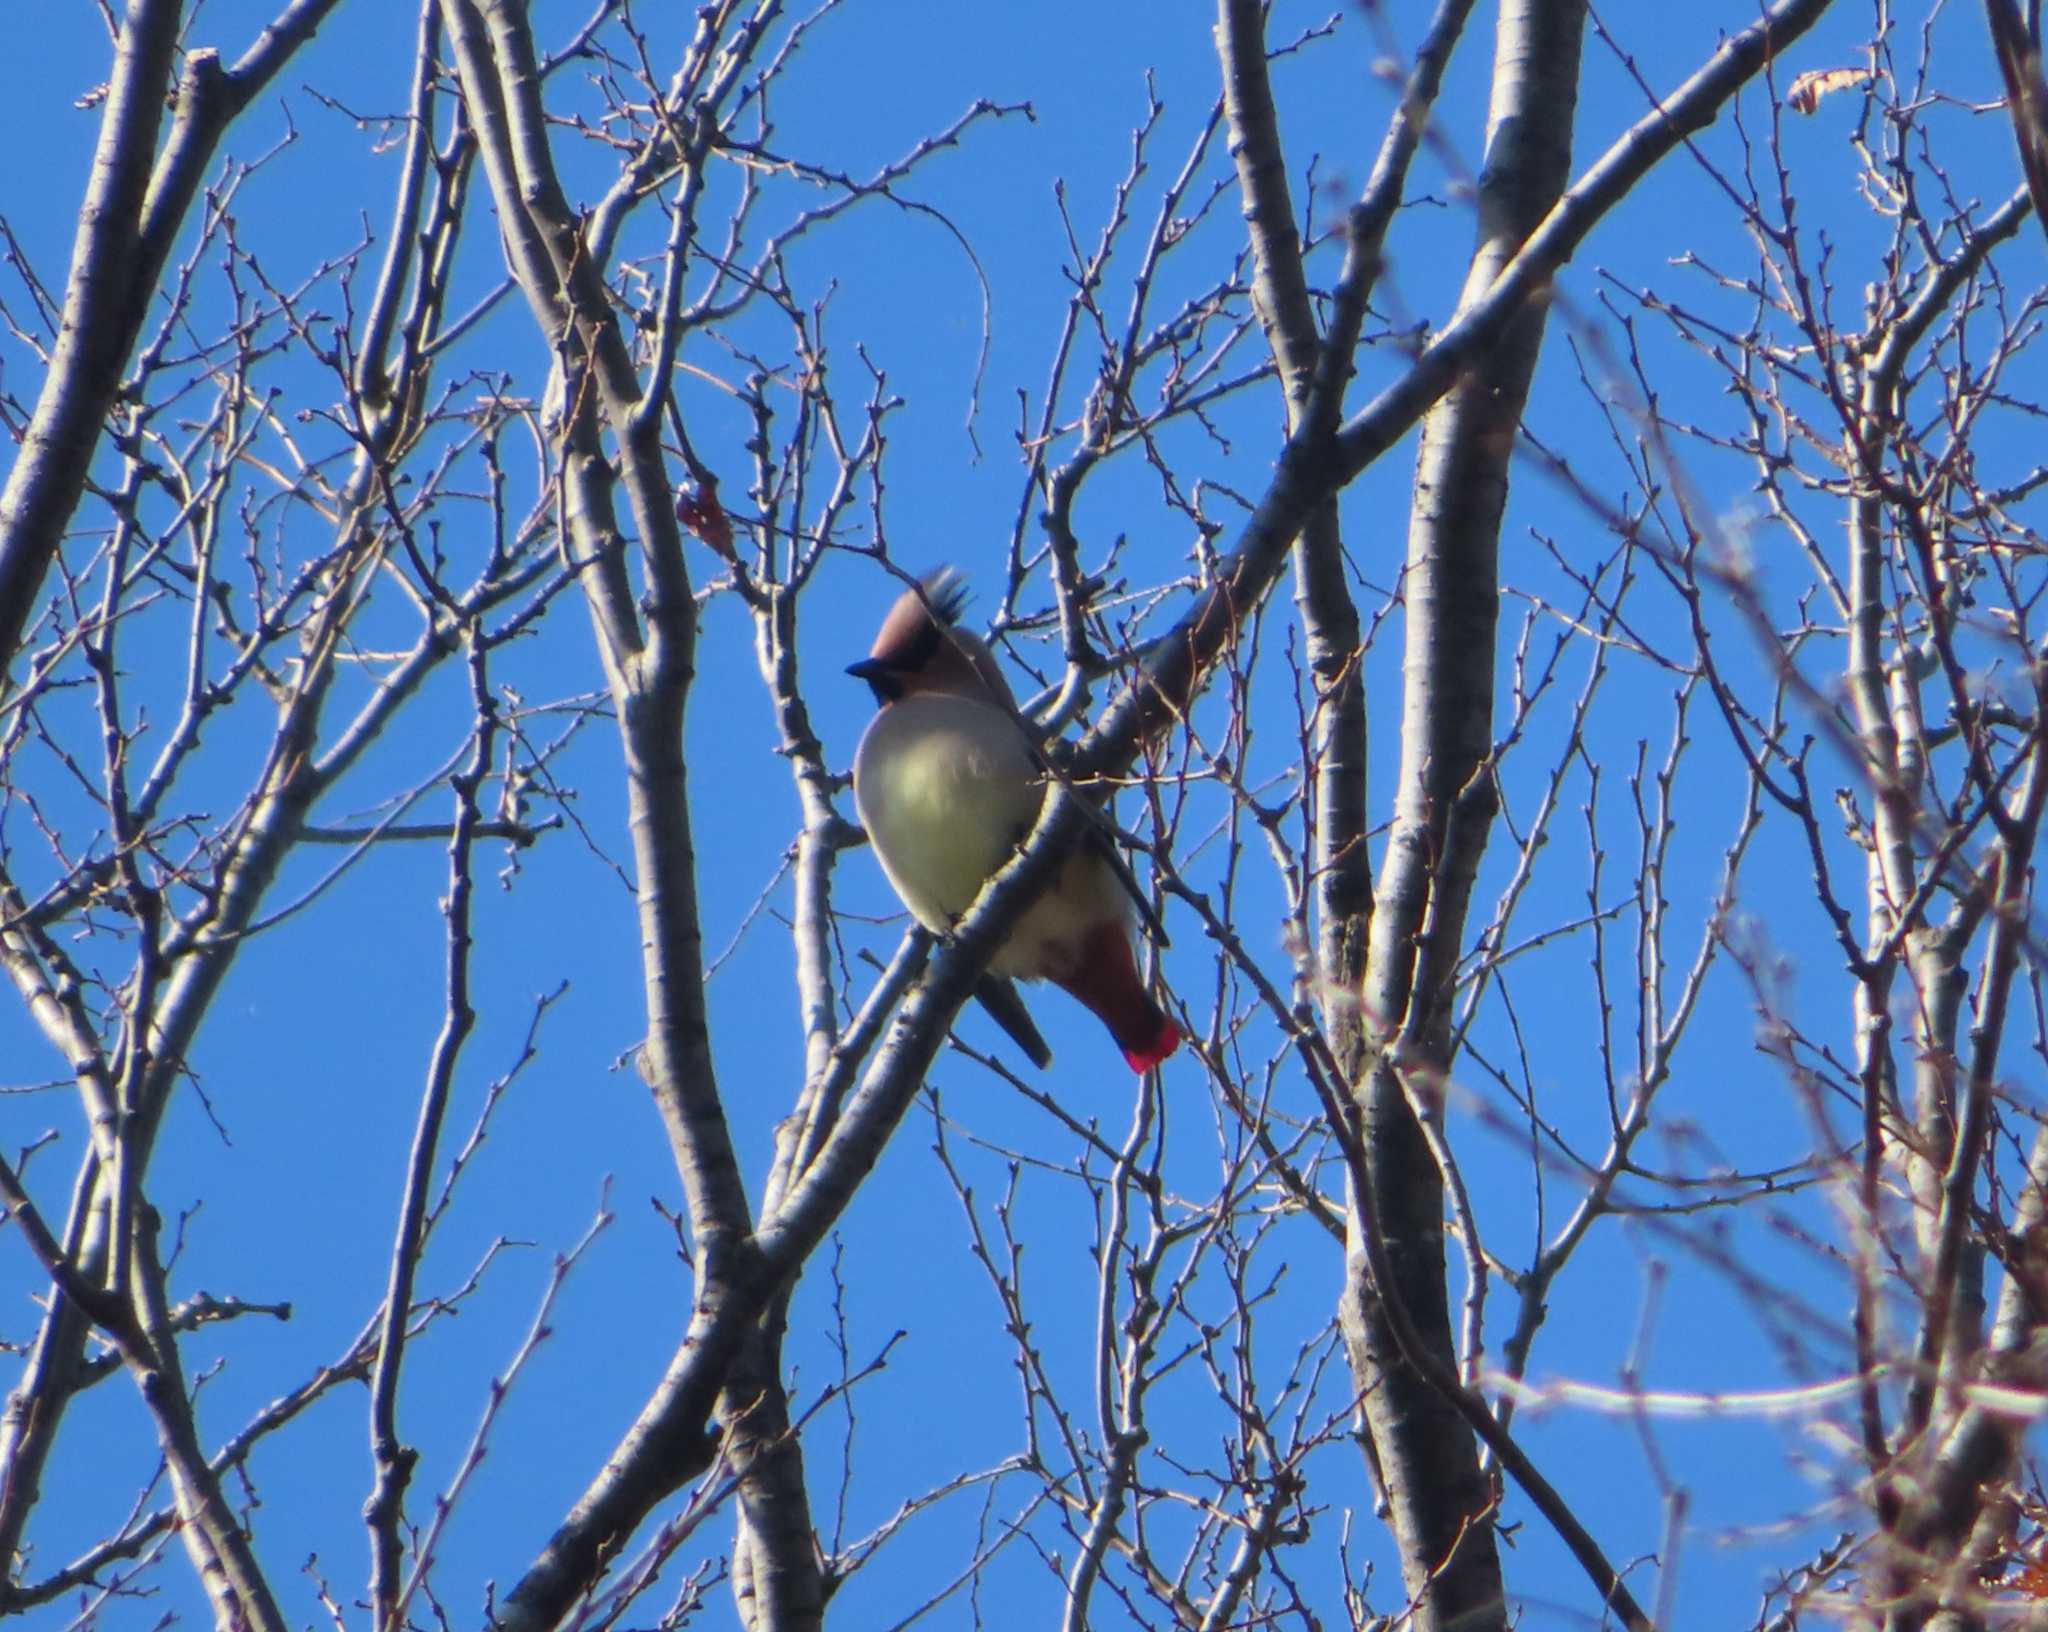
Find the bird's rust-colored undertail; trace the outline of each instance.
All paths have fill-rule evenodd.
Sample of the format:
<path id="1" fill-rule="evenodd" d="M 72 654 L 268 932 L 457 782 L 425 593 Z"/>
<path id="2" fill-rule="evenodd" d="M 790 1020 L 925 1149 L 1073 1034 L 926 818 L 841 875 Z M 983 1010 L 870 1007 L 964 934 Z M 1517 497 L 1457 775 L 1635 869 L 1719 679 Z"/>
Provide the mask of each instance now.
<path id="1" fill-rule="evenodd" d="M 1133 1071 L 1142 1073 L 1160 1064 L 1177 1049 L 1181 1036 L 1175 1024 L 1150 996 L 1139 974 L 1128 936 L 1121 921 L 1109 920 L 1090 927 L 1081 944 L 1079 961 L 1069 973 L 1052 977 L 1055 982 L 1091 1010 L 1104 1023 Z"/>

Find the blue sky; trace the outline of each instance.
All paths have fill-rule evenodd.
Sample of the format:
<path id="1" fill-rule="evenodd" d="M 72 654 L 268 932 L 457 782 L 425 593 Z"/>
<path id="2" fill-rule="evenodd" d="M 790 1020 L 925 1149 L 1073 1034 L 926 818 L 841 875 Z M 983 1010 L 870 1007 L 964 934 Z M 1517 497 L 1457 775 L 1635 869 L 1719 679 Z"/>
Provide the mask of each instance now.
<path id="1" fill-rule="evenodd" d="M 992 312 L 977 401 L 981 292 L 974 264 L 935 222 L 871 203 L 791 256 L 791 278 L 826 314 L 835 378 L 851 404 L 864 388 L 856 342 L 904 402 L 892 419 L 883 512 L 892 557 L 963 565 L 993 611 L 1002 556 L 1024 494 L 1014 439 L 1021 392 L 1034 419 L 1064 305 L 1068 256 L 1054 182 L 1092 243 L 1142 117 L 1148 73 L 1164 108 L 1135 213 L 1145 221 L 1217 92 L 1206 10 L 1183 6 L 990 5 L 973 9 L 876 0 L 822 21 L 776 104 L 778 146 L 859 176 L 986 98 L 1031 103 L 1036 115 L 987 121 L 903 189 L 944 210 L 978 258 Z M 668 1360 L 689 1282 L 656 1204 L 673 1207 L 677 1184 L 647 1094 L 619 1064 L 641 1029 L 631 896 L 590 845 L 557 832 L 479 893 L 479 1010 L 453 1116 L 465 1130 L 491 1080 L 510 1067 L 540 994 L 569 983 L 510 1090 L 423 1283 L 457 1286 L 495 1239 L 523 1242 L 414 1355 L 402 1410 L 424 1454 L 415 1493 L 444 1486 L 564 1251 L 607 1196 L 615 1219 L 569 1278 L 445 1538 L 438 1588 L 458 1623 L 514 1579 L 598 1466 Z M 381 1294 L 393 1210 L 441 989 L 438 845 L 390 846 L 268 934 L 236 966 L 192 1064 L 206 1090 L 178 1101 L 153 1170 L 153 1196 L 188 1225 L 177 1286 L 292 1300 L 289 1325 L 241 1323 L 189 1345 L 214 1438 L 342 1350 Z M 1011 1347 L 934 1147 L 934 1112 L 916 1110 L 799 1293 L 789 1356 L 800 1403 L 838 1374 L 836 1301 L 854 1365 L 903 1331 L 857 1393 L 847 1514 L 859 1533 L 944 1476 L 1018 1449 Z M 799 818 L 752 653 L 752 627 L 732 596 L 707 606 L 689 729 L 711 997 L 725 1102 L 757 1184 L 800 1077 L 788 940 L 775 879 Z M 1792 1360 L 1704 1248 L 1762 1268 L 1832 1322 L 1846 1316 L 1842 1282 L 1788 1227 L 1826 1228 L 1817 1197 L 1683 1236 L 1650 1228 L 1604 1228 L 1558 1286 L 1534 1374 L 1611 1384 L 1632 1350 L 1652 1265 L 1670 1272 L 1646 1348 L 1649 1387 L 1735 1391 L 1840 1363 L 1816 1325 L 1812 1354 Z M 314 91 L 362 114 L 399 108 L 412 27 L 402 8 L 349 3 L 231 140 L 244 160 L 297 137 L 242 188 L 235 211 L 246 239 L 283 280 L 381 233 L 395 157 Z M 1658 1425 L 1691 1500 L 1677 1629 L 1747 1623 L 1764 1580 L 1847 1523 L 1820 1509 L 1839 1465 L 1822 1423 L 1735 1416 Z M 1034 1336 L 1061 1376 L 1084 1381 L 1094 1201 L 1052 1168 L 1074 1142 L 1048 1117 L 957 1054 L 931 1075 L 957 1167 L 986 1217 L 1013 1175 Z M 1684 287 L 1670 269 L 1689 250 L 1746 269 L 1755 259 L 1700 170 L 1677 156 L 1598 234 L 1560 282 L 1560 305 L 1528 421 L 1618 496 L 1622 479 L 1567 343 L 1616 345 L 1602 285 Z M 0 129 L 17 155 L 0 210 L 46 281 L 58 280 L 76 219 L 95 117 L 73 104 L 104 75 L 105 35 L 89 8 L 41 5 L 26 48 L 0 58 Z M 362 1590 L 358 1507 L 370 1486 L 360 1390 L 344 1390 L 256 1459 L 253 1522 L 291 1620 L 320 1620 L 308 1554 L 347 1604 Z M 1724 970 L 1672 1095 L 1662 1158 L 1745 1166 L 1796 1141 L 1800 1109 L 1753 1045 L 1747 992 Z M 1299 201 L 1312 153 L 1320 220 L 1362 180 L 1392 100 L 1364 14 L 1345 9 L 1332 35 L 1275 67 Z M 1477 166 L 1491 17 L 1462 48 L 1442 102 L 1444 141 L 1393 238 L 1390 302 L 1410 317 L 1442 321 L 1461 277 L 1471 222 L 1455 181 Z M 1529 1448 L 1618 1560 L 1657 1548 L 1662 1521 L 1634 1425 L 1557 1407 L 1522 1417 Z M 77 1407 L 33 1531 L 38 1567 L 71 1556 L 122 1511 L 155 1459 L 139 1407 L 124 1383 Z M 810 705 L 833 764 L 848 764 L 870 704 L 837 671 L 863 651 L 897 584 L 868 560 L 835 557 L 801 633 Z M 1605 1120 L 1595 1089 L 1583 941 L 1537 956 L 1517 978 L 1536 1074 L 1554 1111 L 1590 1140 Z M 1838 1040 L 1848 1033 L 1819 915 L 1807 908 L 1797 833 L 1765 835 L 1746 875 L 1744 902 L 1793 969 L 1800 1016 Z M 1675 960 L 1683 962 L 1739 811 L 1727 743 L 1703 707 L 1693 721 L 1671 877 Z M 984 1522 L 978 1495 L 918 1518 L 834 1603 L 842 1626 L 888 1625 L 938 1589 Z M 1997 201 L 2017 179 L 1974 13 L 1939 23 L 1941 84 L 1961 100 L 1938 119 L 1951 165 Z M 1092 482 L 1078 515 L 1096 552 L 1124 534 L 1138 583 L 1181 572 L 1193 539 L 1135 459 Z M 1300 1554 L 1310 1600 L 1329 1607 L 1345 1507 L 1354 1559 L 1377 1566 L 1373 1602 L 1400 1605 L 1355 1452 L 1318 1452 L 1316 1501 L 1325 1503 Z M 1600 715 L 1608 879 L 1630 865 L 1625 782 L 1640 739 L 1654 764 L 1670 737 L 1670 676 L 1632 669 Z M 1495 1245 L 1512 1262 L 1527 1256 L 1529 1173 L 1482 1080 L 1453 1127 Z M 1132 1115 L 1129 1075 L 1086 1018 L 1049 990 L 1033 998 L 1073 1114 L 1120 1139 Z M 1787 133 L 1809 211 L 1825 219 L 1846 268 L 1877 239 L 1854 190 L 1845 110 L 1794 123 Z M 324 814 L 330 821 L 403 788 L 461 747 L 460 676 L 452 671 Z M 1537 539 L 1604 554 L 1598 522 L 1537 470 L 1519 470 L 1502 559 L 1520 580 L 1564 601 Z M 1342 1268 L 1307 1225 L 1276 1229 L 1256 1251 L 1280 1281 L 1265 1345 L 1315 1345 Z M 1621 10 L 1618 44 L 1654 86 L 1668 86 L 1751 14 L 1741 7 Z M 1412 443 L 1370 470 L 1343 499 L 1347 542 L 1363 579 L 1392 582 L 1407 511 Z M 602 684 L 586 620 L 565 604 L 500 675 L 530 703 L 588 695 Z M 1528 1627 L 1579 1626 L 1590 1599 L 1540 1520 L 1524 1519 L 1506 1558 Z M 557 767 L 597 851 L 628 860 L 615 736 L 589 722 Z M 1231 1143 L 1196 1064 L 1166 1068 L 1171 1169 L 1197 1195 Z M 1188 469 L 1256 495 L 1278 443 L 1270 391 L 1232 405 L 1226 450 L 1177 432 Z M 38 1196 L 58 1207 L 83 1133 L 63 1092 L 0 1100 L 0 1145 L 60 1129 L 31 1170 Z M 900 932 L 884 881 L 864 853 L 848 853 L 837 875 L 856 992 L 859 947 L 886 959 Z M 1616 56 L 1589 38 L 1578 162 L 1595 155 L 1644 108 Z M 505 370 L 538 396 L 546 352 L 523 307 L 507 300 L 450 367 Z M 212 728 L 194 808 L 232 800 L 268 717 L 245 699 Z M 1046 1624 L 1055 1583 L 1020 1543 L 988 1574 L 986 1625 Z M 1376 820 L 1397 762 L 1398 620 L 1369 655 Z M 729 400 L 700 382 L 682 393 L 694 446 L 745 489 L 745 429 Z M 1713 370 L 1660 339 L 1658 377 L 1674 418 L 1720 413 Z M 167 1609 L 204 1623 L 182 1559 L 145 1578 L 159 1596 L 110 1611 L 104 1624 L 137 1629 Z M 1255 852 L 1237 928 L 1274 968 L 1279 894 Z M 1 1338 L 26 1338 L 33 1287 L 19 1240 L 0 1240 Z M 13 1004 L 0 1005 L 0 1059 L 25 1083 L 60 1069 Z M 1801 44 L 1789 73 L 1852 60 L 1865 17 L 1850 7 Z M 833 1513 L 842 1418 L 825 1411 L 806 1444 L 821 1526 Z M 1199 924 L 1176 915 L 1168 978 L 1191 1002 L 1212 980 Z M 267 13 L 247 0 L 216 0 L 196 30 L 232 57 Z M 1228 194 L 1200 229 L 1215 249 L 1161 289 L 1161 308 L 1215 267 L 1240 229 Z M 1290 703 L 1276 678 L 1258 764 L 1285 767 Z M 1705 461 L 1694 475 L 1727 518 L 1745 504 L 1743 476 Z M 1543 923 L 1584 899 L 1584 865 L 1546 874 Z M 480 218 L 465 245 L 465 287 L 497 276 L 494 235 Z M 1217 1432 L 1192 1381 L 1172 1409 L 1202 1456 Z M 290 900 L 333 864 L 316 850 L 287 869 L 277 900 Z M 1401 366 L 1395 347 L 1361 359 L 1359 403 Z M 731 352 L 697 342 L 684 361 L 723 378 L 742 371 Z M 1532 726 L 1528 773 L 1541 770 L 1563 702 Z M 544 38 L 565 35 L 579 8 L 539 0 Z M 1279 6 L 1273 34 L 1318 26 L 1327 11 Z M 1412 44 L 1422 7 L 1389 7 L 1392 36 Z M 5 350 L 5 388 L 33 389 L 18 346 Z M 1726 122 L 1701 143 L 1721 163 L 1737 152 Z M 1128 264 L 1113 265 L 1105 304 L 1121 314 Z M 566 168 L 592 190 L 606 178 L 593 158 Z M 767 321 L 738 326 L 746 343 L 774 349 Z M 1566 658 L 1558 697 L 1568 699 L 1587 658 Z M 174 650 L 138 633 L 139 665 Z M 1307 1091 L 1283 1072 L 1279 1093 L 1300 1111 Z M 732 1624 L 721 1588 L 701 1624 Z M 951 1601 L 924 1624 L 971 1624 Z M 1502 633 L 1511 652 L 1523 608 L 1510 603 Z M 2038 243 L 2007 252 L 2026 280 Z M 1480 888 L 1505 880 L 1505 841 Z"/>

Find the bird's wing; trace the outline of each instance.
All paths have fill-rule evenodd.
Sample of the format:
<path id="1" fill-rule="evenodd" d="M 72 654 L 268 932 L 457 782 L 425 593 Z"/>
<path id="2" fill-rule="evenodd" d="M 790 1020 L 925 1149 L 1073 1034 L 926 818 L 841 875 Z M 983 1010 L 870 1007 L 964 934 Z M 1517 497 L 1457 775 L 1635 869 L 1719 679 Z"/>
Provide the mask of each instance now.
<path id="1" fill-rule="evenodd" d="M 1114 830 L 1107 818 L 1106 808 L 1090 806 L 1094 829 L 1088 841 L 1098 852 L 1134 904 L 1137 919 L 1147 935 L 1163 950 L 1171 945 L 1162 921 L 1154 910 L 1138 879 L 1126 860 Z"/>
<path id="2" fill-rule="evenodd" d="M 1091 830 L 1085 842 L 1105 863 L 1132 903 L 1138 920 L 1148 937 L 1161 948 L 1168 948 L 1171 943 L 1163 924 L 1124 855 L 1116 827 L 1109 814 L 1110 795 L 1106 793 L 1099 798 L 1088 796 L 1081 800 L 1090 820 Z M 1034 747 L 1034 756 L 1043 773 L 1050 779 L 1060 775 L 1045 749 Z"/>

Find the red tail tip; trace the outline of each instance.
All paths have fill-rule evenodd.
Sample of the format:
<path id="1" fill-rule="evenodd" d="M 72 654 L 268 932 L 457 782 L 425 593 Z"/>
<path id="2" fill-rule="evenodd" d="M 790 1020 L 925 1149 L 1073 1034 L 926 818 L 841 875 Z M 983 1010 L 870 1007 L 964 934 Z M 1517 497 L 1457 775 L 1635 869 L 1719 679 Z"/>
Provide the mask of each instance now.
<path id="1" fill-rule="evenodd" d="M 1181 1040 L 1180 1034 L 1172 1020 L 1161 1014 L 1157 1028 L 1150 1040 L 1140 1047 L 1126 1047 L 1121 1050 L 1132 1071 L 1142 1074 L 1159 1065 L 1176 1051 Z"/>
<path id="2" fill-rule="evenodd" d="M 1179 1031 L 1146 990 L 1140 978 L 1127 931 L 1121 919 L 1110 918 L 1092 925 L 1084 935 L 1071 964 L 1063 970 L 1047 970 L 1049 976 L 1103 1020 L 1131 1069 L 1141 1074 L 1158 1065 L 1174 1052 L 1180 1043 Z"/>

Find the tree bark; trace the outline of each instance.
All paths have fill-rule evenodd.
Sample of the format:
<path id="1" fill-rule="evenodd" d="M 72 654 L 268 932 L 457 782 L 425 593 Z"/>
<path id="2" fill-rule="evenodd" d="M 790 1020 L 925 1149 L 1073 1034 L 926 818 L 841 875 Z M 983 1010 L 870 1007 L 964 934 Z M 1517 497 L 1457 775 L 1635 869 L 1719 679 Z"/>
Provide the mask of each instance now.
<path id="1" fill-rule="evenodd" d="M 1492 732 L 1500 527 L 1516 436 L 1545 328 L 1546 302 L 1532 299 L 1424 419 L 1411 516 L 1405 585 L 1407 650 L 1396 817 L 1376 892 L 1363 1010 L 1380 1048 L 1353 1094 L 1362 1123 L 1370 1195 L 1351 1194 L 1342 1323 L 1419 1628 L 1505 1627 L 1507 1613 L 1493 1523 L 1495 1498 L 1467 1423 L 1442 1391 L 1403 1359 L 1383 1304 L 1398 1297 L 1446 1377 L 1458 1374 L 1446 1282 L 1443 1179 L 1418 1116 L 1436 1114 L 1435 1096 L 1450 1068 L 1449 997 L 1471 890 L 1494 810 Z M 1584 7 L 1578 0 L 1518 0 L 1501 8 L 1485 168 L 1479 188 L 1479 243 L 1468 272 L 1460 313 L 1481 299 L 1564 191 L 1569 174 Z M 1367 1266 L 1360 1208 L 1375 1207 L 1398 1285 L 1375 1287 Z"/>

